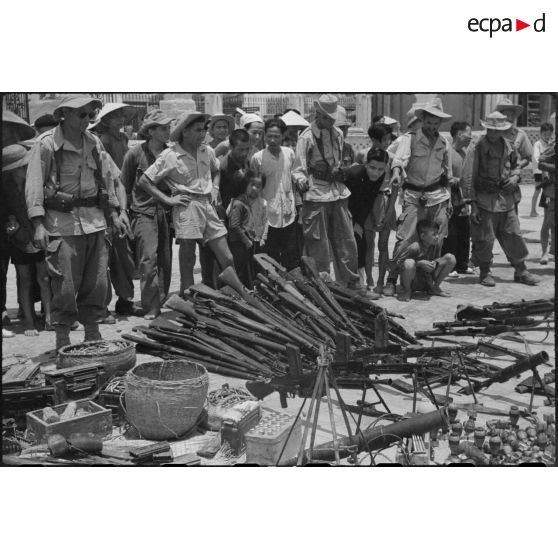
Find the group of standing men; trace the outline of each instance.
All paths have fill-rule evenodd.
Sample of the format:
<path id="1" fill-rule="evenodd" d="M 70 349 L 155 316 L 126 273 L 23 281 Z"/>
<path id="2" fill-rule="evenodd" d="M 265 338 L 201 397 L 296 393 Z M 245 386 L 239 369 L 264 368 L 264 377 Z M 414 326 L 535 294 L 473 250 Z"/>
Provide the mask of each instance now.
<path id="1" fill-rule="evenodd" d="M 525 267 L 527 248 L 520 232 L 517 205 L 520 198 L 520 170 L 530 161 L 529 140 L 514 124 L 518 106 L 506 101 L 481 122 L 487 133 L 470 147 L 471 129 L 467 123 L 453 123 L 451 145 L 438 133 L 441 123 L 452 118 L 436 102 L 416 109 L 409 124 L 410 132 L 372 148 L 364 164 L 353 163 L 352 149 L 345 140 L 347 126 L 337 127 L 344 112 L 333 95 L 323 95 L 314 102 L 315 116 L 311 124 L 298 134 L 295 151 L 285 145 L 286 123 L 278 117 L 264 123 L 258 115 L 245 114 L 237 124 L 231 116 L 186 112 L 174 122 L 159 109 L 146 114 L 139 133 L 144 142 L 128 150 L 128 139 L 120 130 L 134 109 L 124 104 L 112 103 L 102 106 L 98 99 L 74 95 L 63 100 L 53 114 L 58 125 L 39 136 L 29 155 L 25 189 L 28 214 L 34 226 L 34 245 L 45 251 L 53 296 L 51 315 L 58 348 L 69 343 L 69 330 L 76 319 L 85 325 L 85 340 L 100 339 L 98 324 L 112 318 L 107 313 L 111 279 L 118 296 L 115 312 L 155 318 L 170 287 L 172 235 L 179 246 L 180 293 L 193 284 L 196 246 L 200 245 L 201 268 L 216 264 L 223 270 L 238 263 L 229 246 L 225 216 L 239 193 L 234 187 L 248 170 L 260 178 L 265 210 L 265 233 L 260 231 L 257 241 L 288 270 L 297 266 L 302 252 L 314 258 L 319 271 L 329 275 L 332 264 L 336 280 L 370 298 L 394 294 L 401 257 L 432 223 L 437 231 L 431 257 L 440 258 L 443 244 L 454 243 L 458 272 L 468 271 L 468 242 L 464 255 L 463 246 L 471 222 L 472 260 L 480 269 L 481 285 L 495 286 L 491 270 L 493 243 L 497 238 L 515 271 L 514 280 L 532 286 L 538 281 Z M 378 186 L 373 195 L 385 201 L 373 217 L 373 229 L 380 232 L 381 280 L 376 293 L 366 288 L 357 244 L 371 220 L 361 211 L 371 196 L 361 191 L 364 206 L 350 210 L 350 197 L 358 201 L 358 189 L 370 181 Z M 140 278 L 142 309 L 133 304 L 134 261 L 132 239 Z M 394 256 L 387 262 L 387 241 L 392 227 L 397 229 Z M 396 222 L 394 204 L 399 188 L 404 208 Z M 247 210 L 247 220 L 254 235 L 254 219 Z M 456 260 L 447 259 L 447 274 Z M 382 275 L 389 270 L 386 286 Z"/>

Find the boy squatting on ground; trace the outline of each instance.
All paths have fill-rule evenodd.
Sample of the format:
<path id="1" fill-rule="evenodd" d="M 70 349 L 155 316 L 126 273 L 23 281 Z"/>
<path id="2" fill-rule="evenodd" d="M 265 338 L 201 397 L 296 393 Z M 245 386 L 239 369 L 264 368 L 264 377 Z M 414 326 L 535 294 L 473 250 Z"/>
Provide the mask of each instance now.
<path id="1" fill-rule="evenodd" d="M 416 229 L 419 240 L 411 243 L 402 242 L 394 254 L 393 261 L 400 275 L 400 279 L 403 290 L 399 296 L 399 300 L 407 302 L 411 299 L 412 292 L 425 291 L 433 295 L 442 296 L 450 296 L 441 290 L 440 284 L 449 274 L 455 266 L 455 257 L 449 252 L 438 258 L 434 258 L 439 245 L 439 224 L 429 220 L 419 220 Z"/>

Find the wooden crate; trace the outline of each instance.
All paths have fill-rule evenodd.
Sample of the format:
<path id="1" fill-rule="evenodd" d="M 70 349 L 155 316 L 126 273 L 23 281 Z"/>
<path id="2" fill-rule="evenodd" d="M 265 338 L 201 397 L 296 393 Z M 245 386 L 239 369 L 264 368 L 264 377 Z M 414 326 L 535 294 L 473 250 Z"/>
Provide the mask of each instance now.
<path id="1" fill-rule="evenodd" d="M 55 434 L 61 434 L 67 439 L 73 434 L 80 433 L 85 434 L 92 433 L 104 437 L 112 433 L 112 422 L 111 411 L 102 407 L 90 400 L 81 400 L 75 402 L 77 406 L 76 410 L 83 409 L 90 411 L 90 414 L 50 424 L 43 421 L 43 414 L 42 410 L 34 411 L 27 413 L 27 427 L 29 432 L 35 439 L 39 443 L 45 443 L 50 435 Z M 65 409 L 68 404 L 63 404 L 52 407 L 60 415 Z"/>

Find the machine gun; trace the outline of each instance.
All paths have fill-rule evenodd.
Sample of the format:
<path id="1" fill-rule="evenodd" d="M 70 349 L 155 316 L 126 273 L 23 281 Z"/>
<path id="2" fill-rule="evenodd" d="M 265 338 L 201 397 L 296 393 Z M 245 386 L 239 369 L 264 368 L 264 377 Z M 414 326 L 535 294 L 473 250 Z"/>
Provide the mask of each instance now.
<path id="1" fill-rule="evenodd" d="M 279 393 L 281 408 L 287 408 L 287 397 L 292 398 L 297 396 L 302 397 L 310 397 L 316 378 L 316 374 L 312 373 L 305 374 L 290 374 L 280 377 L 275 377 L 265 380 L 247 381 L 245 387 L 252 395 L 258 399 L 263 399 L 275 391 Z M 338 387 L 348 389 L 372 389 L 378 385 L 390 385 L 393 381 L 390 379 L 369 378 L 367 374 L 344 374 L 342 375 L 334 373 L 334 377 Z"/>
<path id="2" fill-rule="evenodd" d="M 521 360 L 503 369 L 495 376 L 486 380 L 476 383 L 472 386 L 464 387 L 458 392 L 466 394 L 470 394 L 474 391 L 476 392 L 489 386 L 495 383 L 504 383 L 514 377 L 530 369 L 535 371 L 536 367 L 549 361 L 549 356 L 544 350 L 531 356 L 527 356 Z"/>
<path id="3" fill-rule="evenodd" d="M 456 319 L 477 319 L 485 317 L 508 319 L 514 317 L 534 315 L 543 315 L 553 313 L 555 306 L 555 297 L 548 299 L 537 299 L 529 301 L 522 300 L 518 302 L 506 303 L 495 303 L 481 307 L 469 305 L 457 308 Z"/>
<path id="4" fill-rule="evenodd" d="M 481 326 L 453 326 L 440 328 L 429 330 L 423 330 L 415 331 L 416 338 L 422 338 L 445 335 L 462 336 L 469 336 L 473 337 L 478 335 L 495 336 L 504 333 L 510 333 L 524 331 L 542 331 L 547 332 L 555 328 L 549 322 L 541 321 L 547 325 L 526 326 L 528 325 L 519 326 L 500 324 L 493 325 L 491 324 L 485 324 Z"/>

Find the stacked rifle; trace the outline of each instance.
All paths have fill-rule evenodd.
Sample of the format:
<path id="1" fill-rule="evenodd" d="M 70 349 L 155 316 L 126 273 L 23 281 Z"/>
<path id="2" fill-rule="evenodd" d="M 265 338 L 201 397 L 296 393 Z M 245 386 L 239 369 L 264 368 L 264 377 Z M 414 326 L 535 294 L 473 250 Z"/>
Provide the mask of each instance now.
<path id="1" fill-rule="evenodd" d="M 481 307 L 472 306 L 458 307 L 455 321 L 447 322 L 434 322 L 432 330 L 415 331 L 416 338 L 425 338 L 445 335 L 460 336 L 495 336 L 500 334 L 527 331 L 541 331 L 548 332 L 554 329 L 554 312 L 555 298 L 507 303 L 495 303 Z"/>
<path id="2" fill-rule="evenodd" d="M 173 295 L 165 305 L 178 313 L 174 320 L 158 318 L 145 327 L 136 327 L 133 334 L 124 334 L 123 338 L 137 343 L 143 351 L 165 358 L 183 358 L 204 364 L 208 371 L 249 380 L 264 377 L 279 377 L 295 370 L 300 373 L 314 370 L 316 357 L 322 345 L 335 349 L 337 336 L 344 333 L 352 343 L 361 347 L 373 348 L 375 344 L 375 318 L 382 312 L 381 308 L 350 290 L 333 283 L 324 283 L 311 258 L 303 258 L 303 266 L 288 273 L 275 260 L 264 254 L 255 257 L 261 269 L 254 291 L 248 291 L 241 283 L 232 268 L 225 269 L 218 277 L 225 286 L 218 291 L 204 285 L 195 285 L 188 290 L 184 299 Z M 415 341 L 413 337 L 389 315 L 382 313 L 389 326 L 388 341 L 403 346 Z"/>

